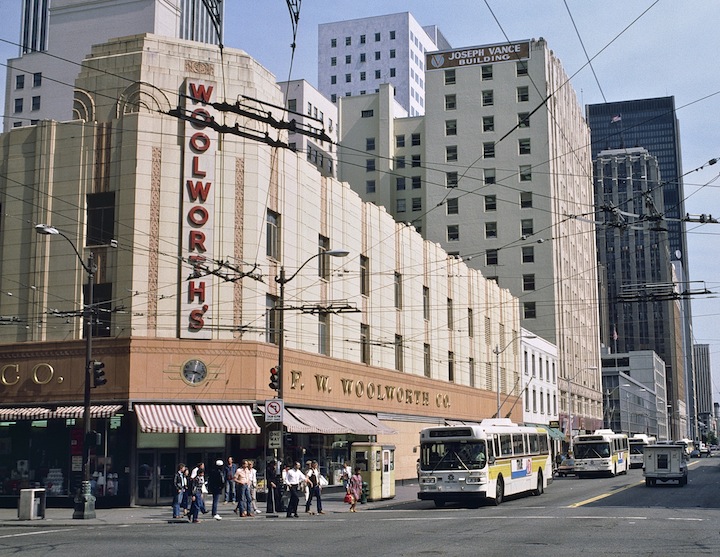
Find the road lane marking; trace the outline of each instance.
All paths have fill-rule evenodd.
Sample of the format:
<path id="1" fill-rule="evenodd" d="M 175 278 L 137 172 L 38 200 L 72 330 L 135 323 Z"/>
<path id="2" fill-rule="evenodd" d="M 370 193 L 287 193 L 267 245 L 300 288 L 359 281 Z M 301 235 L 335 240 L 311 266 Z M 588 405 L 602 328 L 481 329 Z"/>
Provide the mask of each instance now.
<path id="1" fill-rule="evenodd" d="M 567 508 L 576 508 L 603 499 L 631 488 L 644 483 L 644 479 L 634 484 L 627 485 L 627 486 L 618 488 L 606 493 L 569 505 Z"/>
<path id="2" fill-rule="evenodd" d="M 25 532 L 21 533 L 4 535 L 0 535 L 0 539 L 1 539 L 30 536 L 61 532 L 67 532 L 71 530 L 64 528 L 65 529 L 47 530 L 41 530 L 30 532 Z"/>

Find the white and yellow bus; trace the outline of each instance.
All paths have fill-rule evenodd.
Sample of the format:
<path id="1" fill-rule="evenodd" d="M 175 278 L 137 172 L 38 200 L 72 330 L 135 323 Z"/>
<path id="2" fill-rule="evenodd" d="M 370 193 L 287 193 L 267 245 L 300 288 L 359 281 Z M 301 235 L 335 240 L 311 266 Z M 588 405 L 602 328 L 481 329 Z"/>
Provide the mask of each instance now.
<path id="1" fill-rule="evenodd" d="M 576 436 L 573 441 L 574 449 L 574 470 L 577 476 L 581 477 L 597 473 L 608 473 L 613 476 L 620 474 L 626 474 L 629 468 L 629 447 L 627 435 L 619 433 L 615 433 L 609 429 L 599 429 L 592 434 L 580 435 Z"/>
<path id="2" fill-rule="evenodd" d="M 419 491 L 418 498 L 422 500 L 432 500 L 438 508 L 448 502 L 456 502 L 479 505 L 487 499 L 496 505 L 500 505 L 506 495 L 529 492 L 540 496 L 552 479 L 552 465 L 547 431 L 542 428 L 516 425 L 506 418 L 496 419 L 487 419 L 476 425 L 471 425 L 425 428 L 420 433 Z"/>
<path id="3" fill-rule="evenodd" d="M 644 463 L 644 450 L 645 446 L 656 443 L 656 437 L 643 434 L 636 434 L 628 439 L 630 458 L 630 468 L 642 468 Z"/>

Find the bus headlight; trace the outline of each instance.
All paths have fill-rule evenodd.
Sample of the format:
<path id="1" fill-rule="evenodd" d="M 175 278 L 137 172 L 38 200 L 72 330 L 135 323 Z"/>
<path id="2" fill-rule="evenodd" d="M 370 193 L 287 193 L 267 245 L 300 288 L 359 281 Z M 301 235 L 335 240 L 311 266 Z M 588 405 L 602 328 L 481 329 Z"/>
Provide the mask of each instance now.
<path id="1" fill-rule="evenodd" d="M 466 483 L 469 484 L 477 484 L 484 483 L 484 478 L 480 476 L 471 476 L 466 478 Z"/>
<path id="2" fill-rule="evenodd" d="M 436 484 L 437 480 L 437 478 L 433 476 L 424 476 L 420 478 L 420 483 L 423 484 Z"/>

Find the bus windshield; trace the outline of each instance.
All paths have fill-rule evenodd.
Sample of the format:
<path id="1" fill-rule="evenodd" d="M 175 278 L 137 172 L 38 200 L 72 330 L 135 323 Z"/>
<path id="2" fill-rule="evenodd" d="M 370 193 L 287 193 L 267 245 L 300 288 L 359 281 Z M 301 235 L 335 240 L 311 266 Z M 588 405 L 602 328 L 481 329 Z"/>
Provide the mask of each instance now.
<path id="1" fill-rule="evenodd" d="M 629 444 L 630 455 L 631 454 L 642 454 L 644 453 L 644 449 L 645 443 L 639 442 L 641 443 L 635 442 L 631 440 Z"/>
<path id="2" fill-rule="evenodd" d="M 438 441 L 421 444 L 421 470 L 429 471 L 442 470 L 474 470 L 483 469 L 486 465 L 486 446 L 483 440 L 465 441 L 454 441 Z"/>
<path id="3" fill-rule="evenodd" d="M 608 442 L 604 441 L 599 441 L 597 442 L 590 442 L 576 443 L 574 447 L 574 453 L 575 459 L 606 458 L 610 457 L 610 447 Z"/>

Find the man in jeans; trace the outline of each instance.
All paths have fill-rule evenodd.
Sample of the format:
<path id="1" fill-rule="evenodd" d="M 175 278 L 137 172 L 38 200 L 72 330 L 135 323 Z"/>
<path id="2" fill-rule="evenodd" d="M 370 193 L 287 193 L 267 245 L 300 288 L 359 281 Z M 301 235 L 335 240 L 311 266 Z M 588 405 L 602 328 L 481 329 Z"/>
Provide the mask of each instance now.
<path id="1" fill-rule="evenodd" d="M 234 479 L 237 491 L 237 506 L 234 512 L 239 513 L 240 517 L 253 516 L 252 509 L 252 501 L 250 491 L 252 480 L 252 474 L 247 460 L 243 460 L 240 467 L 236 471 Z"/>
<path id="2" fill-rule="evenodd" d="M 235 474 L 237 470 L 237 466 L 234 462 L 232 457 L 228 457 L 224 470 L 225 476 L 225 496 L 224 503 L 232 503 L 237 501 L 236 492 L 236 485 L 234 479 Z"/>
<path id="3" fill-rule="evenodd" d="M 181 510 L 181 505 L 185 492 L 187 489 L 187 479 L 185 475 L 186 466 L 183 462 L 178 465 L 177 471 L 174 477 L 174 483 L 175 493 L 172 506 L 173 510 L 173 519 L 182 518 L 183 514 Z"/>

